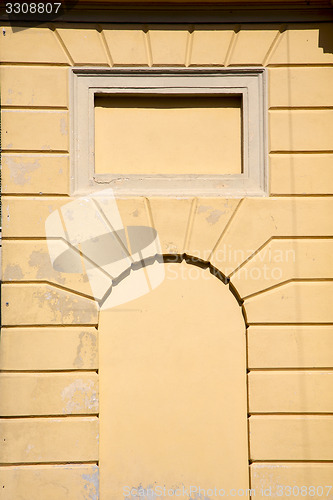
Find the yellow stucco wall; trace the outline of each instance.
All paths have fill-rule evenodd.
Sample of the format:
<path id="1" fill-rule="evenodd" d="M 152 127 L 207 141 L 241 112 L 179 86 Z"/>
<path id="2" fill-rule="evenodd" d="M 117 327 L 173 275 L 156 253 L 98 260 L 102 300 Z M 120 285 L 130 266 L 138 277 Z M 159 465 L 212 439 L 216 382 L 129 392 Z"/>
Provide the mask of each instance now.
<path id="1" fill-rule="evenodd" d="M 184 253 L 204 259 L 228 276 L 238 296 L 246 319 L 247 335 L 250 477 L 258 498 L 262 496 L 261 487 L 275 489 L 276 485 L 320 486 L 333 485 L 333 365 L 332 361 L 333 315 L 332 303 L 333 157 L 333 29 L 327 22 L 322 24 L 193 26 L 174 27 L 132 26 L 92 25 L 44 27 L 16 30 L 4 25 L 1 37 L 1 57 L 3 236 L 2 328 L 0 357 L 1 417 L 0 474 L 0 499 L 78 500 L 98 497 L 98 311 L 85 275 L 60 273 L 52 268 L 48 255 L 44 226 L 47 215 L 70 200 L 69 179 L 69 110 L 68 69 L 72 66 L 264 66 L 268 68 L 270 197 L 257 199 L 131 197 L 117 200 L 124 225 L 153 225 L 160 236 L 163 253 Z M 307 498 L 318 498 L 322 495 L 307 490 Z"/>

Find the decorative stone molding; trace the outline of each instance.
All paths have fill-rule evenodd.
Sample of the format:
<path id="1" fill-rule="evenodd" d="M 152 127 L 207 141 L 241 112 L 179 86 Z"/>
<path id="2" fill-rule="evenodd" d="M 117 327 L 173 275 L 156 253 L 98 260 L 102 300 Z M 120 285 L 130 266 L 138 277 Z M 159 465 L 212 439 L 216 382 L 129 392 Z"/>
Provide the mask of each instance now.
<path id="1" fill-rule="evenodd" d="M 106 69 L 94 68 L 71 68 L 71 134 L 72 194 L 83 194 L 111 186 L 116 195 L 147 195 L 172 196 L 185 195 L 242 197 L 247 196 L 265 196 L 267 192 L 267 173 L 266 118 L 267 112 L 265 76 L 265 68 L 201 68 L 189 69 L 167 68 Z M 153 95 L 210 96 L 236 95 L 242 97 L 242 147 L 243 165 L 241 174 L 222 175 L 128 175 L 115 171 L 114 175 L 96 174 L 94 170 L 94 95 Z"/>

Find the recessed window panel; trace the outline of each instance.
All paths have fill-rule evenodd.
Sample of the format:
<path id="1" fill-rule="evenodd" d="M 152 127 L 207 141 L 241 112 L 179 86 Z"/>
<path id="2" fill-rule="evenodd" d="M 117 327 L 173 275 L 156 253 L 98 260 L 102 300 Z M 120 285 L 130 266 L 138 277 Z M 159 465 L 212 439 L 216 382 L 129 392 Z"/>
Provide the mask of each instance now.
<path id="1" fill-rule="evenodd" d="M 153 96 L 119 96 L 95 97 L 95 174 L 138 174 L 163 175 L 192 174 L 201 175 L 242 174 L 242 146 L 241 96 Z"/>

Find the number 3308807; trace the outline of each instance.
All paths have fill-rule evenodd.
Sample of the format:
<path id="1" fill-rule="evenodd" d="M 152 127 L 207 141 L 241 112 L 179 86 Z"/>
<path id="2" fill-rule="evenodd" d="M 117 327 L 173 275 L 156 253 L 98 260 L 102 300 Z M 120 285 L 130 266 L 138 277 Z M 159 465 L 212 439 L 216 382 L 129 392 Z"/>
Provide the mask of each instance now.
<path id="1" fill-rule="evenodd" d="M 62 3 L 25 3 L 27 2 L 22 3 L 14 2 L 16 3 L 7 2 L 5 5 L 7 14 L 33 14 L 37 13 L 42 14 L 47 13 L 45 14 L 57 13 Z"/>

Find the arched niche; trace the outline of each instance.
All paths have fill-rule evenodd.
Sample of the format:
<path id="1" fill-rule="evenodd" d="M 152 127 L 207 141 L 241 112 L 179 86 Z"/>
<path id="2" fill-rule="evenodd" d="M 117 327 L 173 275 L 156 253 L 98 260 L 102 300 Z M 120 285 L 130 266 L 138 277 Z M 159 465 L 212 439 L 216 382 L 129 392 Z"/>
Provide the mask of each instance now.
<path id="1" fill-rule="evenodd" d="M 221 498 L 221 488 L 226 494 L 246 498 L 248 485 L 248 458 L 245 324 L 240 305 L 227 286 L 207 269 L 203 269 L 183 263 L 165 263 L 166 278 L 161 285 L 147 294 L 124 305 L 100 312 L 99 324 L 100 380 L 100 500 L 116 500 L 133 497 L 126 493 L 133 487 L 140 499 L 138 488 L 146 489 L 146 498 L 160 498 L 152 494 L 162 492 L 161 498 Z M 189 491 L 191 486 L 202 489 Z M 174 494 L 168 494 L 168 489 L 174 489 Z"/>

